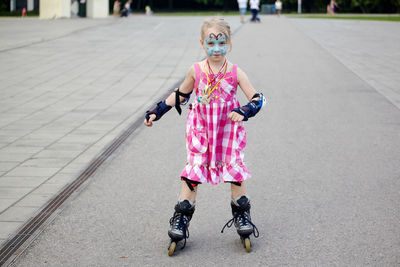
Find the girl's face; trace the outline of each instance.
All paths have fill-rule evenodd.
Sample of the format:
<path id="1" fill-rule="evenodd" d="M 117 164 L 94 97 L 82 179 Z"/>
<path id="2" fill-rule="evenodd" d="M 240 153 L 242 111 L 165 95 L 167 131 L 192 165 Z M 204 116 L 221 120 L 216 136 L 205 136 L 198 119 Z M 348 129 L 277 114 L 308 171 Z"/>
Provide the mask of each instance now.
<path id="1" fill-rule="evenodd" d="M 209 59 L 210 58 L 215 59 L 217 60 L 223 58 L 227 52 L 228 44 L 226 36 L 222 33 L 216 28 L 212 27 L 206 30 L 204 35 L 200 41 L 202 46 L 206 53 Z"/>

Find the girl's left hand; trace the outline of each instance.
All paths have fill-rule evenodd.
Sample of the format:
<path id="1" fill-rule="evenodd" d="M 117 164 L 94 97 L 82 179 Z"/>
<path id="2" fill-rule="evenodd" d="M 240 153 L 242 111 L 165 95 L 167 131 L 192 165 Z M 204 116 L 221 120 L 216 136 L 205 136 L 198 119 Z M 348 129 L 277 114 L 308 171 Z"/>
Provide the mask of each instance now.
<path id="1" fill-rule="evenodd" d="M 232 120 L 234 122 L 241 122 L 244 118 L 245 117 L 241 115 L 236 112 L 233 111 L 229 113 L 228 118 Z"/>

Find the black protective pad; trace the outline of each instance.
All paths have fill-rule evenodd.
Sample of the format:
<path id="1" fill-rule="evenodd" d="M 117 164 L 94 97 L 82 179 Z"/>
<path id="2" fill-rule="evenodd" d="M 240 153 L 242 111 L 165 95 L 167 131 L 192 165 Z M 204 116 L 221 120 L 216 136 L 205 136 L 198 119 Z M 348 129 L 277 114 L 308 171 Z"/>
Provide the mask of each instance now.
<path id="1" fill-rule="evenodd" d="M 181 177 L 181 180 L 186 182 L 186 183 L 191 191 L 194 191 L 194 188 L 200 184 L 202 183 L 194 181 L 187 179 L 189 178 L 184 177 Z"/>

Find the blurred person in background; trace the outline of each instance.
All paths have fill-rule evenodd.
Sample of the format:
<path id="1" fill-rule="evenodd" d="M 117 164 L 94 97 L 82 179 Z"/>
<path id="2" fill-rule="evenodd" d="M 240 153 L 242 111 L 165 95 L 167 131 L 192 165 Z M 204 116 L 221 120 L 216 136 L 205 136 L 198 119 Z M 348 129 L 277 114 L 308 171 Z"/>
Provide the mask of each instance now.
<path id="1" fill-rule="evenodd" d="M 124 5 L 124 7 L 121 12 L 121 17 L 128 17 L 131 13 L 131 0 L 127 0 Z"/>
<path id="2" fill-rule="evenodd" d="M 113 14 L 114 16 L 118 16 L 120 11 L 120 6 L 121 4 L 119 0 L 115 0 L 114 2 L 113 9 Z"/>
<path id="3" fill-rule="evenodd" d="M 331 0 L 327 7 L 327 13 L 330 15 L 335 15 L 336 11 L 336 10 L 338 7 L 338 5 L 335 0 Z"/>
<path id="4" fill-rule="evenodd" d="M 147 16 L 151 16 L 153 13 L 153 11 L 152 11 L 150 6 L 148 4 L 145 8 L 146 14 Z"/>
<path id="5" fill-rule="evenodd" d="M 276 13 L 278 16 L 279 17 L 281 13 L 282 7 L 282 2 L 279 0 L 277 0 L 275 3 L 275 7 Z"/>
<path id="6" fill-rule="evenodd" d="M 75 18 L 78 17 L 79 7 L 79 5 L 78 0 L 73 0 L 71 4 L 71 17 Z"/>
<path id="7" fill-rule="evenodd" d="M 254 22 L 260 22 L 260 20 L 258 16 L 258 14 L 260 2 L 259 0 L 250 0 L 250 8 L 252 13 L 252 17 L 251 21 Z"/>
<path id="8" fill-rule="evenodd" d="M 241 23 L 244 23 L 244 18 L 246 14 L 247 10 L 247 8 L 248 0 L 237 0 L 238 6 L 239 6 L 240 18 Z"/>

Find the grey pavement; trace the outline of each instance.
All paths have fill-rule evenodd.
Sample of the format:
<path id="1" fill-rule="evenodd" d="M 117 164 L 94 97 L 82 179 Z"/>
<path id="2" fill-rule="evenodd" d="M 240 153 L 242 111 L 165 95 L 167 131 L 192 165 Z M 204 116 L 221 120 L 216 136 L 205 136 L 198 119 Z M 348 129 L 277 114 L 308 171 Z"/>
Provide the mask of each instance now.
<path id="1" fill-rule="evenodd" d="M 107 24 L 118 22 L 118 20 L 106 19 L 98 19 L 94 20 L 84 19 L 70 19 L 48 20 L 40 20 L 36 17 L 18 18 L 1 17 L 0 20 L 0 36 L 2 37 L 0 40 L 0 51 L 12 50 L 17 48 L 29 46 L 30 45 L 57 39 L 81 31 Z"/>
<path id="2" fill-rule="evenodd" d="M 171 111 L 151 128 L 141 127 L 126 146 L 103 171 L 94 177 L 89 185 L 39 237 L 15 265 L 22 266 L 203 266 L 207 265 L 230 266 L 398 266 L 400 262 L 400 231 L 398 224 L 400 217 L 400 175 L 398 166 L 400 161 L 400 111 L 389 96 L 382 94 L 323 45 L 310 38 L 304 32 L 305 22 L 274 17 L 262 17 L 262 24 L 245 24 L 233 38 L 233 50 L 228 57 L 246 71 L 254 86 L 267 96 L 269 104 L 264 111 L 246 123 L 248 142 L 245 160 L 254 177 L 248 183 L 248 190 L 252 200 L 252 217 L 260 232 L 260 237 L 253 240 L 253 252 L 247 255 L 233 229 L 220 235 L 220 229 L 230 217 L 230 193 L 227 185 L 212 186 L 203 184 L 199 189 L 196 211 L 190 225 L 190 237 L 185 249 L 170 259 L 167 255 L 168 238 L 167 234 L 168 224 L 181 185 L 178 176 L 185 163 L 184 118 Z M 185 29 L 196 29 L 201 18 L 184 18 Z M 313 22 L 317 29 L 320 21 L 310 20 L 306 30 L 312 30 Z M 379 22 L 378 31 L 385 31 L 387 22 Z M 176 32 L 174 28 L 165 28 L 165 37 Z M 162 18 L 163 22 L 169 25 L 178 18 Z M 143 29 L 149 23 L 160 18 L 153 18 L 142 24 Z M 145 109 L 138 107 L 138 112 L 142 115 Z M 192 63 L 187 57 L 184 66 Z M 348 23 L 358 27 L 358 21 Z M 394 41 L 387 34 L 388 42 Z M 393 55 L 399 51 L 394 47 Z"/>
<path id="3" fill-rule="evenodd" d="M 400 109 L 400 25 L 395 22 L 391 22 L 383 23 L 374 21 L 322 20 L 293 19 L 294 24 L 307 35 L 323 47 L 338 60 L 387 98 Z M 340 78 L 338 77 L 332 77 L 332 80 Z"/>
<path id="4" fill-rule="evenodd" d="M 199 31 L 200 24 L 203 18 L 196 18 L 187 22 L 182 18 L 172 18 L 136 16 L 128 19 L 111 18 L 96 20 L 76 19 L 43 21 L 38 19 L 0 18 L 0 222 L 0 244 L 10 237 L 20 225 L 30 217 L 62 188 L 72 180 L 90 161 L 96 155 L 134 120 L 143 115 L 143 111 L 153 102 L 155 98 L 169 89 L 183 77 L 192 62 L 203 56 L 198 44 L 198 36 L 191 34 L 193 30 Z M 233 30 L 241 25 L 232 19 Z M 176 29 L 174 33 L 166 29 Z"/>

